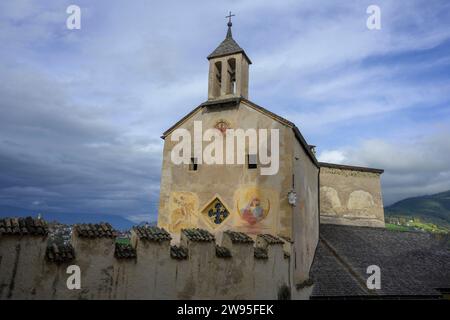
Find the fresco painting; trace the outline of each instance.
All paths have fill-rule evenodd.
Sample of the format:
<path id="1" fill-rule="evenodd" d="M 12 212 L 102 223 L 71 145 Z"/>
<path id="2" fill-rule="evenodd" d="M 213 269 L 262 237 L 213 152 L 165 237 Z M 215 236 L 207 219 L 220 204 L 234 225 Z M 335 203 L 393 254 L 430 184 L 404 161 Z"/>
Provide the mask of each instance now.
<path id="1" fill-rule="evenodd" d="M 184 228 L 189 228 L 197 224 L 198 216 L 198 198 L 196 194 L 191 192 L 172 192 L 170 196 L 169 203 L 169 209 L 171 213 L 170 220 L 169 231 L 178 233 Z"/>
<path id="2" fill-rule="evenodd" d="M 248 186 L 239 189 L 236 193 L 236 208 L 239 218 L 236 224 L 247 232 L 254 234 L 264 232 L 273 229 L 273 224 L 270 223 L 273 219 L 273 209 L 272 207 L 274 203 L 278 203 L 276 197 L 277 193 L 267 189 L 262 189 L 255 186 Z"/>

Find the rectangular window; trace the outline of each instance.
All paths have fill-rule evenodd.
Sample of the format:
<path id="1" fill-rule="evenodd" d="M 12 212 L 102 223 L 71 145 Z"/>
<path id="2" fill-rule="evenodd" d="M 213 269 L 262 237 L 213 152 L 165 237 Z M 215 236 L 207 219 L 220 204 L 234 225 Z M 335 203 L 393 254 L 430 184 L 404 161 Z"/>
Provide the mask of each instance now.
<path id="1" fill-rule="evenodd" d="M 256 169 L 257 167 L 257 155 L 255 154 L 248 154 L 247 157 L 248 169 Z"/>
<path id="2" fill-rule="evenodd" d="M 189 171 L 197 171 L 198 167 L 197 160 L 197 158 L 191 158 L 191 161 L 189 165 Z"/>

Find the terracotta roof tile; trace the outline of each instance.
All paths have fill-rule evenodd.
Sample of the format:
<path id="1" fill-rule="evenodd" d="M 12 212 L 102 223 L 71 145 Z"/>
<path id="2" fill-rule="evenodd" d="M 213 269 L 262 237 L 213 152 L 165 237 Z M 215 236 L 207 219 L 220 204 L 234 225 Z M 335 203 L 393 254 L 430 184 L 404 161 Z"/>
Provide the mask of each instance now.
<path id="1" fill-rule="evenodd" d="M 294 242 L 290 237 L 286 236 L 278 236 L 279 238 L 289 243 L 294 243 Z"/>
<path id="2" fill-rule="evenodd" d="M 228 248 L 216 245 L 216 256 L 220 258 L 231 258 L 232 256 L 230 250 Z"/>
<path id="3" fill-rule="evenodd" d="M 267 249 L 266 249 L 259 247 L 255 247 L 254 250 L 254 257 L 257 259 L 268 259 L 268 254 Z"/>
<path id="4" fill-rule="evenodd" d="M 260 237 L 263 239 L 270 245 L 280 244 L 284 244 L 284 242 L 279 238 L 269 234 L 261 234 L 257 236 Z"/>
<path id="5" fill-rule="evenodd" d="M 73 246 L 70 244 L 59 244 L 53 243 L 55 244 L 49 245 L 46 249 L 46 257 L 47 261 L 59 264 L 60 263 L 70 262 L 71 261 L 75 259 L 75 254 Z"/>
<path id="6" fill-rule="evenodd" d="M 225 234 L 229 235 L 230 238 L 233 243 L 250 243 L 248 244 L 254 243 L 253 239 L 246 234 L 244 233 L 228 230 L 224 232 Z"/>
<path id="7" fill-rule="evenodd" d="M 24 218 L 6 218 L 0 219 L 0 235 L 42 235 L 46 236 L 48 233 L 48 225 L 44 220 L 30 217 Z"/>
<path id="8" fill-rule="evenodd" d="M 80 238 L 114 238 L 118 235 L 116 231 L 109 223 L 89 224 L 77 224 L 74 226 L 74 230 Z"/>
<path id="9" fill-rule="evenodd" d="M 212 234 L 205 230 L 197 228 L 193 228 L 195 229 L 182 229 L 182 233 L 191 241 L 198 242 L 210 242 L 215 241 L 215 237 Z"/>
<path id="10" fill-rule="evenodd" d="M 171 246 L 170 249 L 170 254 L 171 258 L 179 260 L 184 260 L 188 258 L 188 249 L 180 246 Z"/>
<path id="11" fill-rule="evenodd" d="M 170 235 L 165 229 L 154 226 L 144 226 L 140 227 L 134 227 L 133 229 L 139 238 L 145 240 L 159 242 L 165 241 L 169 241 L 172 239 Z"/>
<path id="12" fill-rule="evenodd" d="M 137 257 L 135 247 L 134 249 L 132 245 L 129 244 L 117 243 L 115 245 L 115 252 L 114 254 L 117 259 L 134 259 Z"/>

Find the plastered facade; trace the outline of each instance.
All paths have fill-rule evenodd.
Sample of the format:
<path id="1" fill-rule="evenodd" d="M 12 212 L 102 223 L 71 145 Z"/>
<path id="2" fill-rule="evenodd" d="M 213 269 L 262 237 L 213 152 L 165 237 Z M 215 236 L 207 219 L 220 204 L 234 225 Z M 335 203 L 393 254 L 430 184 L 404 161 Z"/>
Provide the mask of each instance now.
<path id="1" fill-rule="evenodd" d="M 279 171 L 274 175 L 261 176 L 259 166 L 255 169 L 249 169 L 246 164 L 222 165 L 210 165 L 202 164 L 198 165 L 197 171 L 189 171 L 189 165 L 174 165 L 171 160 L 171 152 L 176 142 L 171 142 L 171 133 L 165 137 L 160 196 L 160 205 L 158 215 L 158 226 L 163 227 L 173 234 L 177 234 L 183 228 L 197 227 L 205 229 L 213 233 L 230 229 L 254 235 L 261 233 L 267 233 L 288 237 L 292 237 L 292 219 L 293 207 L 287 202 L 287 194 L 292 189 L 293 179 L 297 179 L 299 187 L 304 180 L 303 176 L 307 170 L 315 170 L 307 166 L 294 177 L 294 165 L 302 165 L 294 162 L 294 148 L 298 143 L 290 127 L 266 115 L 242 102 L 237 106 L 219 110 L 204 108 L 199 110 L 178 127 L 189 130 L 193 134 L 194 121 L 202 121 L 204 131 L 215 127 L 218 122 L 225 121 L 232 129 L 278 129 L 280 138 L 279 153 Z M 204 209 L 216 198 L 220 199 L 231 214 L 220 224 L 212 223 L 208 216 L 204 214 Z M 247 221 L 243 215 L 246 209 L 254 199 L 258 200 L 257 206 L 261 208 L 263 213 L 258 221 Z M 310 197 L 303 199 L 304 204 L 310 200 L 317 208 L 317 186 L 311 185 L 309 189 Z M 203 142 L 204 149 L 210 142 Z M 302 150 L 298 149 L 298 155 L 302 155 Z"/>
<path id="2" fill-rule="evenodd" d="M 322 166 L 320 170 L 320 223 L 343 224 L 361 226 L 384 227 L 384 213 L 380 180 L 381 173 L 353 170 L 331 167 Z"/>

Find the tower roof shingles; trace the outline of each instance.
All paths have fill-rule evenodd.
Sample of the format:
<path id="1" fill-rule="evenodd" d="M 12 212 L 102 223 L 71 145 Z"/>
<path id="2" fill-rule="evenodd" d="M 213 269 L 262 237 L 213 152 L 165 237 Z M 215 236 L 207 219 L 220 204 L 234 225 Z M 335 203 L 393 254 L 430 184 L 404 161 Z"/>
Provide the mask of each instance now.
<path id="1" fill-rule="evenodd" d="M 232 35 L 231 31 L 231 27 L 229 27 L 228 30 L 226 37 L 219 45 L 207 58 L 208 60 L 214 58 L 220 57 L 233 54 L 241 53 L 246 57 L 251 65 L 251 61 L 248 57 L 245 52 L 237 43 L 233 38 Z"/>

